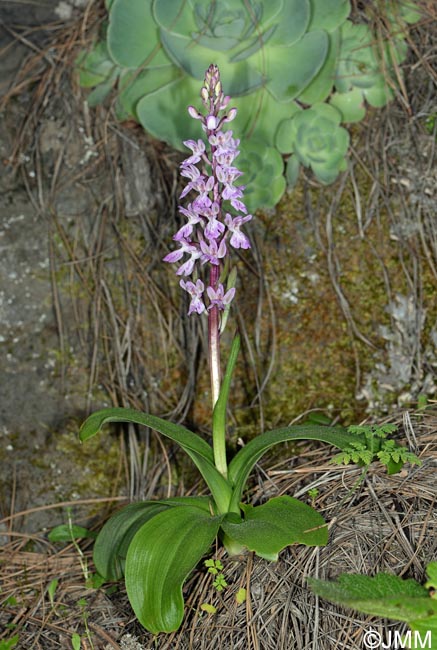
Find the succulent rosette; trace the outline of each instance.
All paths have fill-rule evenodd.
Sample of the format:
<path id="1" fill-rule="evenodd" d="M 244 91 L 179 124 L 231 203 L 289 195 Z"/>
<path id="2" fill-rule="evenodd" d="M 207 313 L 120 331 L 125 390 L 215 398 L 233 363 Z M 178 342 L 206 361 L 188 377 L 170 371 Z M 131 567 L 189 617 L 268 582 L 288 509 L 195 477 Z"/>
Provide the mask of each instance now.
<path id="1" fill-rule="evenodd" d="M 365 101 L 375 107 L 382 107 L 394 97 L 393 88 L 397 85 L 392 73 L 394 66 L 399 64 L 406 56 L 407 48 L 405 41 L 396 36 L 391 42 L 379 42 L 368 26 L 363 24 L 356 25 L 347 20 L 341 28 L 341 46 L 335 76 L 335 84 L 336 92 L 332 95 L 330 103 L 341 111 L 342 121 L 353 122 L 361 120 L 366 112 Z"/>
<path id="2" fill-rule="evenodd" d="M 349 144 L 349 135 L 346 129 L 340 127 L 341 117 L 340 112 L 330 105 L 319 103 L 309 109 L 300 111 L 292 119 L 283 121 L 278 129 L 277 140 L 277 147 L 284 154 L 292 154 L 288 164 L 293 171 L 286 171 L 291 185 L 297 162 L 311 169 L 319 180 L 323 183 L 329 184 L 335 180 L 340 172 L 346 169 L 346 161 L 345 157 Z"/>
<path id="3" fill-rule="evenodd" d="M 89 98 L 94 106 L 116 85 L 118 117 L 136 119 L 153 136 L 180 150 L 183 139 L 196 139 L 196 126 L 183 109 L 195 94 L 206 68 L 213 62 L 219 66 L 223 85 L 232 96 L 238 109 L 241 127 L 241 168 L 248 177 L 255 178 L 260 158 L 268 158 L 267 170 L 263 176 L 264 186 L 273 188 L 271 193 L 254 190 L 248 199 L 251 210 L 261 207 L 272 207 L 279 199 L 286 183 L 277 180 L 278 131 L 280 124 L 305 108 L 328 101 L 340 111 L 342 122 L 353 122 L 364 118 L 367 102 L 373 106 L 382 106 L 392 98 L 396 79 L 391 70 L 405 57 L 406 45 L 403 39 L 406 24 L 420 18 L 411 1 L 389 3 L 387 7 L 387 25 L 393 24 L 394 36 L 380 44 L 367 24 L 354 25 L 348 18 L 351 10 L 351 0 L 198 0 L 107 0 L 108 22 L 103 38 L 88 55 L 81 54 L 78 60 L 81 85 L 94 88 Z M 298 177 L 298 160 L 295 156 L 287 167 L 287 179 Z M 312 122 L 305 117 L 304 124 Z"/>

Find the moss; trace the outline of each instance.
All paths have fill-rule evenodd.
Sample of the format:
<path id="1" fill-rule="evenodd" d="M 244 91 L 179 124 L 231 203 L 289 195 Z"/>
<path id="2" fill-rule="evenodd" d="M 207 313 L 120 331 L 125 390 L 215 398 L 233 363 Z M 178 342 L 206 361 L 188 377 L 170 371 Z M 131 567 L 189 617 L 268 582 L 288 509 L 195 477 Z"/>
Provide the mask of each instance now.
<path id="1" fill-rule="evenodd" d="M 395 295 L 411 295 L 409 279 L 405 269 L 417 251 L 409 249 L 409 242 L 400 242 L 391 236 L 393 215 L 383 210 L 368 223 L 362 237 L 358 226 L 353 188 L 346 186 L 337 210 L 331 221 L 332 238 L 327 240 L 325 215 L 331 207 L 333 188 L 311 188 L 305 197 L 301 188 L 282 201 L 273 217 L 261 217 L 264 229 L 263 256 L 267 283 L 272 295 L 277 326 L 276 367 L 264 396 L 265 416 L 269 427 L 287 423 L 306 410 L 318 408 L 328 411 L 346 423 L 358 421 L 366 414 L 367 402 L 356 398 L 365 376 L 375 368 L 375 364 L 387 362 L 387 342 L 381 335 L 381 327 L 393 327 L 387 307 Z M 422 268 L 423 305 L 435 313 L 427 322 L 425 333 L 435 321 L 437 307 L 431 305 L 434 293 L 430 268 Z M 363 202 L 371 190 L 368 175 L 356 170 L 358 188 Z M 246 288 L 246 296 L 251 296 L 243 306 L 248 322 L 256 312 L 256 298 Z M 376 392 L 381 394 L 381 403 L 385 408 L 397 402 L 397 392 L 382 394 L 380 386 L 375 385 Z M 351 319 L 348 323 L 333 283 L 334 279 L 347 302 Z M 266 314 L 261 321 L 265 339 L 270 325 Z M 248 419 L 239 412 L 244 427 Z M 243 282 L 251 282 L 248 275 Z"/>

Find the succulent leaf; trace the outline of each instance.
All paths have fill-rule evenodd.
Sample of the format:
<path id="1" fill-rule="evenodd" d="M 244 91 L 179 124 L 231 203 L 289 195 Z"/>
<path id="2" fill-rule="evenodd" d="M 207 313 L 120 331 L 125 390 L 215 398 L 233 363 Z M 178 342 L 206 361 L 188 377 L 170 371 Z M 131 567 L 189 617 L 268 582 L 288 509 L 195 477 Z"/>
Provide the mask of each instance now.
<path id="1" fill-rule="evenodd" d="M 360 88 L 355 88 L 345 93 L 339 93 L 337 92 L 332 95 L 329 103 L 342 113 L 342 122 L 357 122 L 364 118 L 366 111 L 363 93 Z"/>
<path id="2" fill-rule="evenodd" d="M 304 165 L 311 168 L 319 180 L 324 183 L 330 183 L 334 181 L 340 171 L 344 169 L 346 164 L 344 157 L 347 151 L 349 143 L 349 134 L 345 129 L 339 126 L 341 119 L 341 113 L 336 109 L 328 104 L 318 103 L 311 108 L 300 112 L 291 119 L 283 121 L 279 127 L 276 139 L 277 147 L 284 153 L 294 152 L 298 160 Z"/>
<path id="3" fill-rule="evenodd" d="M 149 68 L 140 72 L 129 71 L 124 75 L 120 81 L 120 85 L 119 104 L 128 115 L 133 118 L 139 119 L 136 111 L 136 107 L 138 103 L 142 98 L 183 77 L 181 71 L 173 65 L 160 68 Z"/>
<path id="4" fill-rule="evenodd" d="M 82 52 L 76 60 L 76 64 L 79 74 L 79 82 L 81 86 L 86 88 L 93 87 L 105 82 L 111 78 L 116 68 L 115 64 L 111 59 L 105 42 L 101 42 L 96 43 L 92 50 L 88 52 Z"/>
<path id="5" fill-rule="evenodd" d="M 108 39 L 108 49 L 111 56 L 118 65 L 128 68 L 138 68 L 146 62 L 151 63 L 156 66 L 168 63 L 159 42 L 159 33 L 156 25 L 150 18 L 152 0 L 113 0 L 109 16 Z"/>
<path id="6" fill-rule="evenodd" d="M 327 33 L 323 31 L 309 32 L 295 44 L 287 48 L 281 47 L 268 48 L 265 59 L 267 82 L 266 87 L 279 102 L 287 102 L 297 97 L 312 81 L 322 67 L 328 55 L 329 41 Z"/>
<path id="7" fill-rule="evenodd" d="M 254 207 L 273 208 L 284 193 L 286 184 L 283 174 L 284 163 L 282 157 L 274 147 L 270 147 L 261 139 L 253 138 L 240 144 L 239 168 L 243 171 L 242 182 L 246 186 L 245 195 L 245 202 L 249 211 L 253 211 Z"/>
<path id="8" fill-rule="evenodd" d="M 136 105 L 136 112 L 141 125 L 152 135 L 158 139 L 166 142 L 175 148 L 181 150 L 182 146 L 181 134 L 187 139 L 196 139 L 198 135 L 198 130 L 194 121 L 189 117 L 186 107 L 198 93 L 198 82 L 190 77 L 184 76 L 143 97 Z M 177 118 L 173 119 L 172 107 L 178 106 L 181 111 L 177 113 Z"/>
<path id="9" fill-rule="evenodd" d="M 324 1 L 311 0 L 311 20 L 309 26 L 309 30 L 325 29 L 331 32 L 341 25 L 346 20 L 350 13 L 350 0 L 322 0 Z"/>
<path id="10" fill-rule="evenodd" d="M 89 96 L 90 106 L 99 103 L 117 86 L 118 100 L 115 113 L 121 118 L 135 118 L 154 136 L 180 150 L 183 139 L 195 137 L 195 128 L 186 114 L 186 108 L 197 95 L 196 80 L 202 81 L 205 69 L 212 63 L 219 67 L 224 92 L 234 98 L 241 119 L 237 135 L 242 141 L 253 137 L 285 154 L 294 153 L 287 165 L 287 181 L 290 187 L 296 182 L 300 163 L 310 166 L 322 182 L 330 182 L 346 165 L 344 158 L 347 138 L 336 122 L 332 137 L 336 143 L 329 161 L 314 158 L 316 145 L 323 141 L 322 157 L 328 137 L 322 121 L 316 131 L 308 116 L 290 124 L 302 106 L 311 109 L 327 101 L 344 122 L 357 122 L 365 117 L 366 103 L 379 108 L 393 99 L 400 75 L 399 64 L 405 59 L 407 48 L 405 37 L 409 23 L 417 22 L 422 16 L 413 0 L 388 0 L 381 9 L 387 32 L 385 39 L 371 29 L 370 24 L 353 24 L 349 19 L 351 0 L 203 0 L 104 0 L 109 16 L 109 26 L 91 53 L 79 55 L 77 64 L 81 86 L 95 88 Z M 268 194 L 279 197 L 285 180 L 275 179 L 268 191 L 265 186 L 252 191 L 251 209 L 256 210 L 255 195 L 267 205 L 272 204 Z M 247 157 L 249 171 L 260 154 L 252 152 Z M 300 125 L 299 138 L 299 152 L 296 151 L 296 124 Z M 311 135 L 305 136 L 305 128 L 311 129 Z M 268 159 L 276 157 L 269 151 Z"/>
<path id="11" fill-rule="evenodd" d="M 308 104 L 312 104 L 324 101 L 331 94 L 333 86 L 335 70 L 340 49 L 340 30 L 338 29 L 328 34 L 328 53 L 324 63 L 316 75 L 307 87 L 299 94 L 299 101 Z"/>

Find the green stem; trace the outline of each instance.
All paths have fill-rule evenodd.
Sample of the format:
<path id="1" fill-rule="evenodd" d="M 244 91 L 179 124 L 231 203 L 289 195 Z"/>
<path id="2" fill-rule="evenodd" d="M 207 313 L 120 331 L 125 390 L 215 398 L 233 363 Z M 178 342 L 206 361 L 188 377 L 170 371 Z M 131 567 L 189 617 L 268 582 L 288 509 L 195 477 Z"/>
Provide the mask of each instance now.
<path id="1" fill-rule="evenodd" d="M 218 307 L 215 305 L 209 310 L 208 319 L 209 345 L 209 354 L 213 413 L 219 399 L 221 386 L 220 349 L 220 320 Z M 217 419 L 213 416 L 213 440 L 214 462 L 217 469 L 223 477 L 227 478 L 226 442 L 225 429 L 225 422 L 219 417 L 220 422 L 217 423 Z M 218 283 L 219 275 L 219 267 L 212 264 L 210 275 L 210 286 L 216 288 Z"/>

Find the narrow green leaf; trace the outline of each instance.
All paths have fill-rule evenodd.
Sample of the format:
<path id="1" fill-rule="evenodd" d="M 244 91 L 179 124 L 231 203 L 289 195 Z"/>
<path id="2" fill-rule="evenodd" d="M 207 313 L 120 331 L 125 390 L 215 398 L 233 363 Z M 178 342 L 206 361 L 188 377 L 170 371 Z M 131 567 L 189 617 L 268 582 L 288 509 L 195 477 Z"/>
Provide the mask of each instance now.
<path id="1" fill-rule="evenodd" d="M 326 524 L 322 516 L 311 507 L 294 498 L 286 495 L 270 499 L 267 503 L 260 506 L 242 505 L 245 517 L 241 523 L 234 523 L 232 516 L 222 522 L 222 530 L 234 541 L 238 542 L 265 559 L 275 561 L 280 551 L 287 546 L 296 543 L 305 544 L 309 546 L 325 545 L 328 540 L 328 532 Z"/>
<path id="2" fill-rule="evenodd" d="M 213 461 L 212 449 L 202 438 L 182 426 L 169 422 L 158 417 L 129 408 L 124 408 L 117 407 L 113 408 L 102 409 L 91 414 L 81 426 L 79 434 L 80 440 L 83 442 L 97 434 L 106 423 L 113 422 L 132 422 L 149 427 L 170 438 L 188 450 L 192 451 L 208 460 Z"/>
<path id="3" fill-rule="evenodd" d="M 59 583 L 59 579 L 53 579 L 49 584 L 48 588 L 47 590 L 51 606 L 52 608 L 54 605 L 54 596 Z"/>
<path id="4" fill-rule="evenodd" d="M 229 480 L 233 486 L 232 498 L 229 510 L 234 511 L 238 508 L 247 479 L 254 466 L 267 450 L 280 443 L 298 440 L 315 440 L 328 443 L 341 449 L 348 447 L 352 442 L 357 440 L 356 434 L 347 433 L 343 427 L 329 427 L 314 425 L 295 425 L 266 432 L 254 438 L 237 453 L 229 465 L 228 472 Z"/>
<path id="5" fill-rule="evenodd" d="M 198 508 L 187 506 L 171 508 L 157 515 L 145 523 L 135 535 L 129 547 L 125 568 L 127 593 L 135 614 L 142 625 L 153 634 L 176 631 L 182 622 L 184 608 L 182 586 L 188 575 L 207 551 L 217 534 L 222 518 L 209 516 Z"/>
<path id="6" fill-rule="evenodd" d="M 100 410 L 89 416 L 82 426 L 79 433 L 80 441 L 85 441 L 99 432 L 104 424 L 111 422 L 131 422 L 149 427 L 174 441 L 189 455 L 202 475 L 210 490 L 217 505 L 221 511 L 226 511 L 229 503 L 231 492 L 230 486 L 224 477 L 219 473 L 214 465 L 213 451 L 206 441 L 183 426 L 175 424 L 154 416 L 128 408 L 110 408 Z"/>

